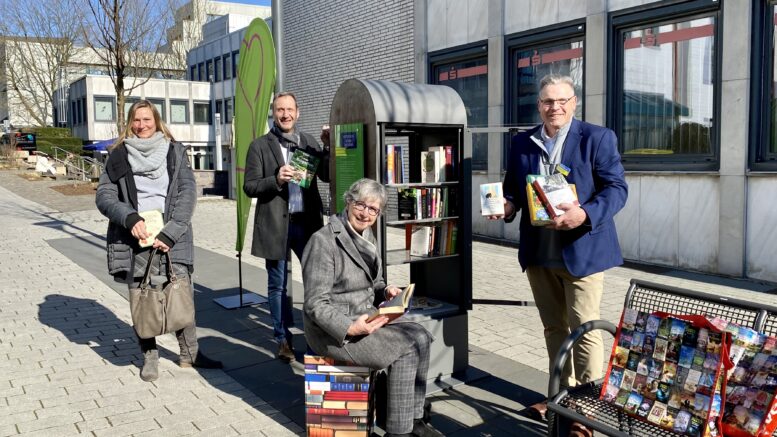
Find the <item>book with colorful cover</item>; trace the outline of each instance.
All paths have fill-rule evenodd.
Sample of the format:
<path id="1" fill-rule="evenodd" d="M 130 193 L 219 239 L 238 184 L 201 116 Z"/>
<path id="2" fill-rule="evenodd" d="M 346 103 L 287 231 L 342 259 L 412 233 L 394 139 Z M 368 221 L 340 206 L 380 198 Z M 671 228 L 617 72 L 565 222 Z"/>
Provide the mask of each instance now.
<path id="1" fill-rule="evenodd" d="M 504 215 L 504 199 L 502 183 L 501 182 L 480 184 L 480 192 L 481 216 Z"/>
<path id="2" fill-rule="evenodd" d="M 579 206 L 576 191 L 572 189 L 563 174 L 557 173 L 551 175 L 527 175 L 527 181 L 535 190 L 538 198 L 546 210 L 550 219 L 553 219 L 564 214 L 564 211 L 558 208 L 559 204 L 568 203 Z"/>
<path id="3" fill-rule="evenodd" d="M 539 197 L 535 189 L 532 184 L 539 175 L 527 175 L 526 191 L 528 204 L 528 210 L 531 224 L 534 226 L 543 226 L 554 223 L 554 222 Z M 576 188 L 574 184 L 569 184 L 569 186 L 576 198 Z"/>
<path id="4" fill-rule="evenodd" d="M 303 188 L 309 188 L 313 182 L 320 159 L 300 149 L 295 149 L 289 160 L 289 164 L 294 170 L 294 174 L 290 182 L 297 184 Z"/>

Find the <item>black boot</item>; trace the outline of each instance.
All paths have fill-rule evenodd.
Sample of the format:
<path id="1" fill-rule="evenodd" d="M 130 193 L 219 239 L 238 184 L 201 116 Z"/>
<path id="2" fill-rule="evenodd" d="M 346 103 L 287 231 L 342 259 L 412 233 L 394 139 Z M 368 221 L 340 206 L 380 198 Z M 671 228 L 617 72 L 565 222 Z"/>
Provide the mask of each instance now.
<path id="1" fill-rule="evenodd" d="M 183 368 L 188 368 L 193 367 L 207 369 L 219 369 L 223 368 L 223 363 L 219 361 L 211 359 L 204 355 L 200 352 L 197 352 L 196 358 L 193 362 L 188 360 L 182 359 L 179 362 L 179 366 Z"/>
<path id="2" fill-rule="evenodd" d="M 434 428 L 431 424 L 427 423 L 422 419 L 415 419 L 413 425 L 412 435 L 418 437 L 442 437 L 445 435 Z"/>

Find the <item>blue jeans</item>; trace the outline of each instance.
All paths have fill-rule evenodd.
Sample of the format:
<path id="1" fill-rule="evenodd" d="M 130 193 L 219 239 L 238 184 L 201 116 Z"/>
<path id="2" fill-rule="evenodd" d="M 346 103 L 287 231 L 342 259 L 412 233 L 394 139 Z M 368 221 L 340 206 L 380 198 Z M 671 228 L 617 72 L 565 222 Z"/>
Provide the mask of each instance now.
<path id="1" fill-rule="evenodd" d="M 294 322 L 291 303 L 287 296 L 287 283 L 288 279 L 286 270 L 288 260 L 266 260 L 266 269 L 268 277 L 268 303 L 273 323 L 274 337 L 279 343 L 285 340 L 291 345 L 292 335 L 289 328 L 294 326 Z M 289 223 L 287 244 L 300 260 L 306 243 L 304 229 L 300 223 Z"/>

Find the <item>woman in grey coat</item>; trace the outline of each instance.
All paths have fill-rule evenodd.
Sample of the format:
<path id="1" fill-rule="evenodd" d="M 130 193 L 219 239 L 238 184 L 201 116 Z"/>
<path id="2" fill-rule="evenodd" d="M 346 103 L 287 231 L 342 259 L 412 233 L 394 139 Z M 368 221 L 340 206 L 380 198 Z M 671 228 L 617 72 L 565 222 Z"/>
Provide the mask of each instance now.
<path id="1" fill-rule="evenodd" d="M 105 170 L 100 178 L 96 196 L 96 204 L 99 211 L 110 220 L 107 235 L 107 253 L 109 273 L 118 281 L 128 284 L 130 288 L 138 287 L 146 268 L 152 248 L 165 254 L 152 258 L 151 283 L 163 283 L 167 278 L 165 256 L 169 256 L 174 273 L 179 276 L 189 276 L 193 269 L 193 242 L 191 222 L 196 202 L 196 185 L 184 145 L 174 141 L 153 103 L 142 99 L 130 107 L 126 129 L 110 148 Z M 180 348 L 180 367 L 221 368 L 222 364 L 199 354 L 195 323 L 176 332 Z M 158 351 L 154 337 L 138 340 L 144 356 L 144 363 L 139 376 L 146 382 L 158 379 Z M 144 220 L 139 213 L 157 209 L 163 212 L 164 226 L 153 242 L 152 247 L 141 248 L 138 242 L 152 236 L 147 231 Z"/>
<path id="2" fill-rule="evenodd" d="M 376 310 L 374 302 L 396 296 L 402 290 L 392 285 L 386 285 L 383 279 L 382 264 L 371 229 L 386 202 L 386 189 L 371 179 L 361 179 L 353 184 L 344 196 L 347 205 L 341 214 L 331 216 L 328 224 L 313 235 L 305 248 L 302 260 L 305 295 L 303 313 L 305 335 L 308 345 L 318 354 L 372 368 L 388 370 L 387 436 L 441 436 L 441 433 L 422 420 L 431 336 L 424 328 L 415 323 L 388 323 L 388 318 L 381 316 L 368 323 L 367 316 Z"/>

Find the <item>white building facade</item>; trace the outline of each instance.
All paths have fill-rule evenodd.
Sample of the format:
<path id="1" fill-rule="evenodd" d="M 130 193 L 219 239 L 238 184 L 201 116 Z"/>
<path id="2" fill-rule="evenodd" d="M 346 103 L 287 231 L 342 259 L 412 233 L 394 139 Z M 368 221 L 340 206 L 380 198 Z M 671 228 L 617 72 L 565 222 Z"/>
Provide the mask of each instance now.
<path id="1" fill-rule="evenodd" d="M 216 141 L 211 127 L 210 90 L 209 84 L 192 82 L 185 80 L 151 79 L 133 90 L 125 102 L 125 115 L 133 103 L 143 98 L 154 103 L 175 139 L 191 147 L 189 152 L 192 166 L 195 170 L 214 170 L 213 146 Z M 69 124 L 74 136 L 82 138 L 87 142 L 94 142 L 118 137 L 116 124 L 117 120 L 116 97 L 112 82 L 108 76 L 88 75 L 72 83 L 69 88 L 68 102 Z"/>

